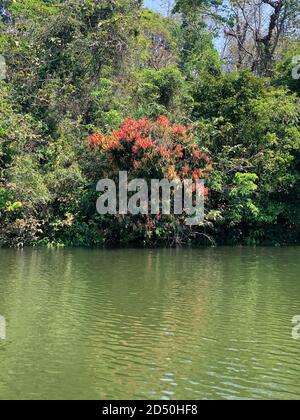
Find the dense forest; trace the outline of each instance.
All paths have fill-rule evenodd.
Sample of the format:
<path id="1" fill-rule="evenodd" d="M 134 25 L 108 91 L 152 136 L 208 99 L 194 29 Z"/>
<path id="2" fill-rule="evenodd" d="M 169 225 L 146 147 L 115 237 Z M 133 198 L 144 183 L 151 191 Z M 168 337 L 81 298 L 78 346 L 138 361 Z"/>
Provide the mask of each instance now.
<path id="1" fill-rule="evenodd" d="M 299 1 L 290 0 L 177 0 L 168 15 L 164 16 L 144 8 L 142 0 L 0 0 L 0 54 L 2 58 L 2 74 L 0 88 L 0 246 L 44 245 L 61 246 L 79 246 L 211 244 L 282 245 L 300 243 L 300 78 Z M 181 176 L 206 177 L 205 222 L 193 228 L 184 225 L 180 217 L 122 216 L 100 216 L 96 210 L 96 183 L 103 176 L 115 176 L 118 170 L 127 170 L 132 177 Z"/>

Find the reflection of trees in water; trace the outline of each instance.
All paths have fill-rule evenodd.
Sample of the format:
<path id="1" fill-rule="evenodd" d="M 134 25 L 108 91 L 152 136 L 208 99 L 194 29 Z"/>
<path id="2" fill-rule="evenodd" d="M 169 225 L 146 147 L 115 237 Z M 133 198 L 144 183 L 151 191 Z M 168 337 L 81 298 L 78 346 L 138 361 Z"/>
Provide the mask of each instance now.
<path id="1" fill-rule="evenodd" d="M 267 374 L 276 382 L 283 372 L 288 371 L 291 354 L 298 354 L 297 345 L 290 337 L 290 320 L 299 302 L 299 250 L 236 248 L 213 249 L 113 250 L 108 251 L 86 250 L 0 250 L 0 311 L 8 320 L 10 347 L 5 360 L 0 360 L 0 369 L 6 381 L 4 389 L 0 389 L 0 395 L 16 395 L 19 386 L 22 393 L 36 391 L 36 384 L 43 384 L 42 392 L 49 397 L 57 397 L 61 392 L 67 397 L 95 398 L 170 397 L 183 398 L 201 396 L 215 397 L 219 391 L 226 395 L 248 396 L 258 388 L 266 389 Z M 298 389 L 291 375 L 287 373 L 285 378 L 294 394 Z"/>
<path id="2" fill-rule="evenodd" d="M 185 365 L 184 371 L 193 368 L 193 364 L 188 364 L 187 359 L 191 359 L 192 349 L 196 339 L 203 334 L 203 322 L 206 318 L 207 302 L 207 281 L 202 279 L 198 284 L 192 273 L 193 257 L 189 251 L 175 250 L 125 250 L 118 252 L 106 252 L 106 257 L 101 265 L 94 258 L 94 263 L 90 262 L 99 274 L 98 282 L 106 283 L 99 287 L 104 295 L 101 299 L 89 299 L 89 308 L 99 320 L 105 320 L 97 330 L 93 326 L 88 333 L 88 346 L 89 358 L 98 362 L 89 367 L 90 378 L 114 377 L 114 395 L 107 394 L 101 389 L 101 398 L 114 396 L 131 397 L 144 397 L 147 390 L 147 396 L 156 396 L 152 392 L 160 394 L 161 390 L 168 388 L 168 381 L 180 384 L 181 380 L 176 369 L 176 361 Z M 95 289 L 95 279 L 89 278 L 90 285 Z M 186 258 L 181 259 L 183 251 Z M 140 385 L 136 384 L 139 377 Z M 118 261 L 117 265 L 112 261 Z"/>

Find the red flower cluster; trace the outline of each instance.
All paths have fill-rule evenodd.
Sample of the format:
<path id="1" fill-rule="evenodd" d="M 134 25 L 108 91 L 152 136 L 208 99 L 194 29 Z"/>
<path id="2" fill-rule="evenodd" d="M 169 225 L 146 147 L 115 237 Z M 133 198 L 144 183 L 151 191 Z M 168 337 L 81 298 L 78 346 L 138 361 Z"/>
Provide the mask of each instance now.
<path id="1" fill-rule="evenodd" d="M 96 150 L 118 170 L 128 170 L 133 177 L 142 176 L 147 178 L 160 176 L 165 177 L 171 180 L 177 178 L 183 179 L 189 176 L 195 180 L 203 178 L 207 178 L 209 173 L 212 169 L 209 159 L 202 150 L 198 149 L 194 139 L 192 127 L 187 128 L 181 125 L 173 124 L 164 116 L 160 116 L 155 122 L 145 119 L 135 120 L 132 118 L 127 119 L 118 130 L 114 131 L 107 137 L 99 133 L 90 136 L 88 140 L 89 147 Z"/>
<path id="2" fill-rule="evenodd" d="M 166 178 L 170 180 L 194 179 L 193 191 L 196 191 L 196 181 L 208 177 L 213 168 L 207 155 L 198 146 L 194 137 L 193 128 L 171 123 L 165 116 L 159 116 L 156 121 L 145 119 L 135 120 L 131 118 L 127 119 L 119 129 L 106 136 L 100 133 L 95 133 L 88 138 L 88 145 L 91 150 L 96 169 L 99 173 L 94 175 L 118 179 L 118 171 L 127 171 L 128 179 L 141 178 L 147 181 Z M 184 223 L 184 215 L 174 215 L 172 219 L 159 215 L 142 215 L 136 216 L 128 215 L 126 220 L 126 229 L 128 229 L 127 219 L 132 222 L 130 226 L 134 226 L 133 235 L 142 234 L 143 240 L 154 241 L 158 238 L 174 242 L 174 232 L 178 232 L 178 223 Z M 209 192 L 206 187 L 203 192 L 207 196 Z"/>
<path id="3" fill-rule="evenodd" d="M 90 136 L 88 140 L 89 142 L 89 146 L 92 147 L 102 147 L 103 143 L 104 145 L 105 138 L 102 134 L 97 132 L 93 135 Z"/>

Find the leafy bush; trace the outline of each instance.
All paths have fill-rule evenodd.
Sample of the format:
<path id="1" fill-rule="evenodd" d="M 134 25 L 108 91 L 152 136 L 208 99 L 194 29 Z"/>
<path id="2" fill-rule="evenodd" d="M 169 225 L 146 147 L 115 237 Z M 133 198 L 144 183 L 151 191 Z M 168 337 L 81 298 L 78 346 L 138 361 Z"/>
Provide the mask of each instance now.
<path id="1" fill-rule="evenodd" d="M 171 124 L 166 117 L 160 116 L 155 122 L 145 119 L 135 120 L 131 118 L 125 121 L 119 130 L 113 132 L 108 136 L 97 133 L 89 137 L 88 144 L 96 162 L 94 169 L 99 178 L 109 177 L 117 182 L 119 171 L 127 171 L 129 181 L 133 179 L 143 179 L 149 182 L 153 179 L 168 179 L 168 181 L 190 179 L 196 180 L 208 178 L 213 168 L 207 155 L 200 149 L 196 147 L 196 142 L 191 127 L 187 128 L 181 125 Z M 199 227 L 194 230 L 184 225 L 185 214 L 178 216 L 174 215 L 154 216 L 149 215 L 105 217 L 108 224 L 114 226 L 114 230 L 120 231 L 114 240 L 140 243 L 144 242 L 153 245 L 162 241 L 170 243 L 180 243 L 193 240 L 199 232 Z M 207 187 L 204 194 L 208 194 Z"/>

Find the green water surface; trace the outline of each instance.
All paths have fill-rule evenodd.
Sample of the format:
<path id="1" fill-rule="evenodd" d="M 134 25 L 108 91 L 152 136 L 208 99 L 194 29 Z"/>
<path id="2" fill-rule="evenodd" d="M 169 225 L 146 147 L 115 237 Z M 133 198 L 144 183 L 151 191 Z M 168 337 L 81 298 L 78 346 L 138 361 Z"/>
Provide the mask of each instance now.
<path id="1" fill-rule="evenodd" d="M 0 399 L 245 399 L 300 399 L 300 342 L 292 338 L 292 318 L 300 313 L 300 248 L 217 248 L 212 249 L 144 250 L 0 250 L 0 314 L 6 318 L 6 340 L 0 340 Z"/>

